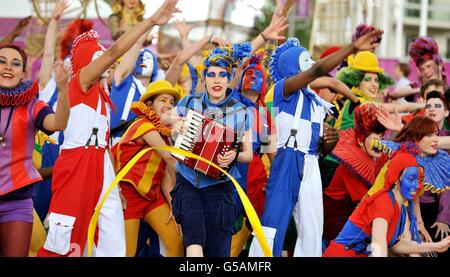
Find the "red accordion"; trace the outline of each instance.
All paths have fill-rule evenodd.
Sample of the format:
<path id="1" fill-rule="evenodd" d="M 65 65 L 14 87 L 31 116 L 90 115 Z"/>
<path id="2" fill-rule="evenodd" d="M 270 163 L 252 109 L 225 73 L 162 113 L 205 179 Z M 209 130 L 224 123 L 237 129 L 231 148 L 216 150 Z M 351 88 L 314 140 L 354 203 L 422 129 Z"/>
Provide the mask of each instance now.
<path id="1" fill-rule="evenodd" d="M 225 153 L 231 149 L 234 149 L 237 137 L 236 131 L 209 118 L 205 118 L 202 114 L 193 110 L 188 110 L 184 124 L 184 130 L 183 134 L 179 134 L 174 143 L 174 147 L 182 149 L 193 153 L 217 164 L 217 156 Z M 207 163 L 186 157 L 182 155 L 172 152 L 171 155 L 187 165 L 187 166 L 204 174 L 210 177 L 218 179 L 221 178 L 223 174 L 217 169 Z M 229 168 L 223 168 L 226 170 Z"/>

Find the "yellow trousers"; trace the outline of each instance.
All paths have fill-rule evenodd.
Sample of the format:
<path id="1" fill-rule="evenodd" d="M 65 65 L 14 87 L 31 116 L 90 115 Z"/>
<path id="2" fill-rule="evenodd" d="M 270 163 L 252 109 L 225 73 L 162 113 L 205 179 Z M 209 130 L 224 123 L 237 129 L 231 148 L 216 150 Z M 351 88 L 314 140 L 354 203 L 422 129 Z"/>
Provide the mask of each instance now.
<path id="1" fill-rule="evenodd" d="M 144 217 L 144 219 L 158 235 L 160 239 L 163 243 L 167 251 L 167 257 L 182 257 L 184 248 L 182 239 L 180 234 L 178 234 L 175 222 L 172 219 L 167 225 L 166 222 L 171 209 L 168 204 L 164 204 L 149 212 Z M 134 257 L 136 254 L 139 230 L 140 219 L 127 219 L 125 222 L 126 244 L 126 257 Z"/>

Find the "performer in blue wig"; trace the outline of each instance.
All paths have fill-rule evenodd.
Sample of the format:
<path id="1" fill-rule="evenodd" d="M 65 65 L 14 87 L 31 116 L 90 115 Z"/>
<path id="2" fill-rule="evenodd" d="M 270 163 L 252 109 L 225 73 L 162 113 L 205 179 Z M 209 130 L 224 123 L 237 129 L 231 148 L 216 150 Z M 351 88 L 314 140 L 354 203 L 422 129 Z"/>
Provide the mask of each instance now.
<path id="1" fill-rule="evenodd" d="M 234 232 L 234 225 L 236 218 L 236 212 L 233 200 L 233 186 L 229 178 L 214 179 L 187 166 L 183 163 L 178 163 L 177 170 L 176 185 L 171 193 L 172 197 L 173 215 L 182 228 L 183 238 L 187 256 L 230 256 L 231 237 Z M 228 88 L 228 84 L 234 75 L 234 71 L 251 52 L 251 47 L 249 43 L 236 44 L 232 47 L 215 48 L 208 52 L 202 64 L 206 92 L 202 92 L 197 96 L 187 96 L 180 101 L 177 106 L 177 114 L 184 117 L 188 109 L 192 109 L 202 113 L 209 118 L 215 118 L 218 122 L 235 130 L 238 135 L 235 143 L 242 142 L 242 150 L 236 149 L 231 149 L 222 155 L 218 155 L 218 165 L 225 168 L 229 167 L 229 173 L 237 179 L 241 177 L 239 170 L 233 161 L 248 162 L 252 159 L 251 140 L 251 133 L 249 129 L 249 122 L 244 105 L 233 98 L 232 90 Z M 178 121 L 173 128 L 177 133 L 182 133 L 183 121 Z"/>
<path id="2" fill-rule="evenodd" d="M 316 63 L 312 59 L 310 53 L 302 47 L 297 39 L 291 38 L 275 50 L 270 65 L 270 72 L 275 83 L 273 107 L 279 108 L 275 117 L 277 129 L 277 154 L 271 165 L 271 170 L 266 191 L 266 200 L 263 214 L 261 221 L 266 238 L 272 247 L 274 256 L 281 256 L 286 230 L 292 214 L 295 220 L 298 235 L 294 252 L 294 256 L 312 256 L 317 257 L 322 255 L 323 206 L 322 201 L 322 189 L 318 159 L 320 148 L 320 142 L 323 132 L 323 123 L 326 113 L 335 115 L 331 104 L 325 101 L 309 88 L 308 84 L 317 78 L 326 74 L 343 61 L 346 57 L 355 52 L 370 49 L 377 45 L 378 38 L 382 35 L 382 31 L 375 29 L 339 51 Z M 258 242 L 254 239 L 250 248 L 249 256 L 262 256 L 263 252 Z"/>

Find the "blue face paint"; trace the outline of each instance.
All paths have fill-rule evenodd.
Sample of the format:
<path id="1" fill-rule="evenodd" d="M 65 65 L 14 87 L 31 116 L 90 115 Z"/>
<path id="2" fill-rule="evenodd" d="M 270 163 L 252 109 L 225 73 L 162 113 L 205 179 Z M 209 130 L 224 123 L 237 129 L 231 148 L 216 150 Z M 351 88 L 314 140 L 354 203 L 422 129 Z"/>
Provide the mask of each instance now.
<path id="1" fill-rule="evenodd" d="M 151 77 L 153 73 L 154 69 L 154 64 L 153 55 L 151 51 L 147 49 L 142 49 L 136 61 L 135 66 L 135 72 L 136 76 L 140 76 Z"/>
<path id="2" fill-rule="evenodd" d="M 258 70 L 253 69 L 249 69 L 245 71 L 243 82 L 243 90 L 250 90 L 258 93 L 262 93 L 261 92 L 264 82 L 263 74 Z"/>
<path id="3" fill-rule="evenodd" d="M 415 167 L 409 167 L 405 168 L 401 177 L 400 182 L 400 189 L 401 193 L 406 200 L 410 201 L 416 199 L 419 195 L 420 192 L 423 188 L 423 178 L 424 180 L 423 168 L 413 166 Z"/>

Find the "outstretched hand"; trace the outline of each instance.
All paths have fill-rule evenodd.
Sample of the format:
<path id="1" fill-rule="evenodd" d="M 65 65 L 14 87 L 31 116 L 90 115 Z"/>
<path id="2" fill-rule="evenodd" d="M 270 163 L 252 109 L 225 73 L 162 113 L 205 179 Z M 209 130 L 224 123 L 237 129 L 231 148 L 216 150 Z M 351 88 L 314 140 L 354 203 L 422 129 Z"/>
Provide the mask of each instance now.
<path id="1" fill-rule="evenodd" d="M 155 24 L 160 26 L 165 24 L 172 18 L 174 13 L 182 12 L 176 7 L 178 0 L 165 0 L 163 4 L 160 7 L 151 17 L 152 20 Z"/>
<path id="2" fill-rule="evenodd" d="M 70 6 L 70 4 L 69 0 L 62 0 L 58 1 L 54 8 L 52 12 L 51 18 L 57 20 L 59 20 L 62 15 L 66 9 Z"/>
<path id="3" fill-rule="evenodd" d="M 439 235 L 441 240 L 450 235 L 450 230 L 449 225 L 445 224 L 445 223 L 436 222 L 429 228 L 437 228 L 435 235 L 435 239 L 437 239 Z"/>
<path id="4" fill-rule="evenodd" d="M 63 61 L 59 60 L 54 62 L 53 66 L 54 76 L 57 87 L 61 94 L 62 93 L 67 93 L 68 91 L 67 87 L 68 85 L 69 78 L 69 74 L 68 70 L 64 67 L 64 65 Z"/>
<path id="5" fill-rule="evenodd" d="M 32 19 L 32 16 L 30 15 L 20 20 L 16 26 L 14 30 L 14 32 L 17 36 L 21 34 L 24 28 L 26 28 L 30 23 Z"/>
<path id="6" fill-rule="evenodd" d="M 377 120 L 387 129 L 395 132 L 399 132 L 403 127 L 403 125 L 400 114 L 397 111 L 395 107 L 394 109 L 394 113 L 391 113 L 386 109 L 382 106 L 381 106 L 377 109 L 376 114 Z"/>
<path id="7" fill-rule="evenodd" d="M 176 29 L 177 29 L 179 33 L 181 38 L 187 38 L 191 30 L 196 26 L 187 24 L 186 23 L 185 21 L 178 20 L 174 22 L 174 25 Z"/>
<path id="8" fill-rule="evenodd" d="M 384 31 L 379 29 L 375 29 L 370 32 L 364 35 L 359 38 L 354 42 L 354 46 L 360 51 L 364 51 L 367 50 L 372 51 L 377 47 L 379 46 L 380 39 L 384 32 Z"/>
<path id="9" fill-rule="evenodd" d="M 325 144 L 335 145 L 339 140 L 340 139 L 340 135 L 338 130 L 332 126 L 325 122 L 323 125 L 324 127 L 324 132 L 323 139 Z"/>
<path id="10" fill-rule="evenodd" d="M 281 16 L 279 17 L 274 15 L 270 24 L 262 33 L 265 38 L 269 40 L 283 40 L 287 38 L 281 34 L 287 29 L 288 25 L 288 21 L 286 16 Z"/>

